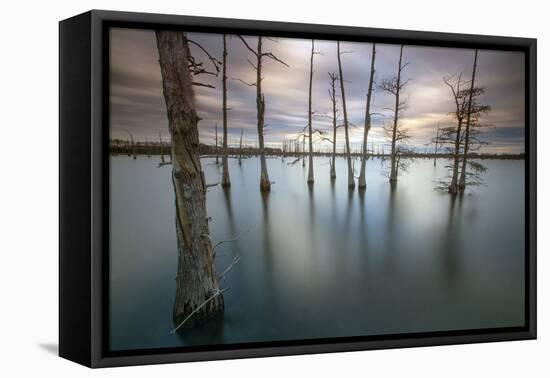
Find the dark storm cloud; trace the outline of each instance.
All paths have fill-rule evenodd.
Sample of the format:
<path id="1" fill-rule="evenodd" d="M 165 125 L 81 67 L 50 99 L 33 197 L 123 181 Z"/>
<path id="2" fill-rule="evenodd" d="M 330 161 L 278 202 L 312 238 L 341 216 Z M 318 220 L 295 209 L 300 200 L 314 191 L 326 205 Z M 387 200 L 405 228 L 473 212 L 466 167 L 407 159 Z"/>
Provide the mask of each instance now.
<path id="1" fill-rule="evenodd" d="M 168 131 L 154 31 L 112 29 L 111 34 L 111 136 L 127 138 L 129 130 L 137 140 L 157 139 L 159 131 L 167 137 Z M 468 49 L 459 49 L 404 46 L 404 60 L 410 64 L 404 70 L 404 80 L 412 79 L 402 93 L 408 104 L 400 122 L 411 131 L 410 145 L 421 150 L 436 132 L 438 122 L 441 126 L 451 125 L 453 121 L 449 113 L 453 108 L 453 98 L 441 78 L 462 73 L 466 80 L 470 79 L 474 52 Z M 287 63 L 288 67 L 266 58 L 263 63 L 263 89 L 266 105 L 266 143 L 275 145 L 298 134 L 307 123 L 308 88 L 311 40 L 281 39 L 274 41 L 264 38 L 264 51 L 270 51 Z M 482 121 L 492 126 L 485 133 L 483 139 L 491 143 L 483 151 L 508 152 L 524 151 L 524 62 L 522 53 L 480 50 L 476 83 L 487 90 L 480 101 L 491 106 L 492 110 Z M 242 128 L 246 139 L 252 143 L 256 142 L 256 127 L 255 88 L 238 81 L 255 82 L 255 72 L 249 63 L 255 59 L 239 39 L 228 37 L 228 77 L 229 143 L 236 144 Z M 358 127 L 350 129 L 353 146 L 360 146 L 364 117 L 372 48 L 372 44 L 341 42 L 342 60 L 349 120 Z M 315 50 L 322 54 L 314 56 L 313 109 L 320 113 L 331 113 L 331 104 L 328 95 L 328 72 L 337 72 L 336 41 L 315 41 Z M 214 85 L 216 89 L 195 87 L 197 110 L 202 119 L 199 125 L 201 139 L 207 143 L 213 142 L 215 124 L 221 127 L 221 85 L 219 77 L 205 75 L 198 80 Z M 376 146 L 388 144 L 381 127 L 392 119 L 387 108 L 392 108 L 394 99 L 377 88 L 374 94 L 372 129 L 369 140 Z M 399 46 L 377 44 L 375 83 L 395 74 L 399 56 Z M 208 34 L 189 34 L 190 38 L 199 43 L 212 54 L 221 57 L 222 39 L 220 35 Z M 323 117 L 314 117 L 314 127 L 330 131 L 332 121 Z M 192 55 L 206 62 L 204 53 L 191 45 Z M 251 47 L 256 47 L 257 37 L 245 37 Z"/>

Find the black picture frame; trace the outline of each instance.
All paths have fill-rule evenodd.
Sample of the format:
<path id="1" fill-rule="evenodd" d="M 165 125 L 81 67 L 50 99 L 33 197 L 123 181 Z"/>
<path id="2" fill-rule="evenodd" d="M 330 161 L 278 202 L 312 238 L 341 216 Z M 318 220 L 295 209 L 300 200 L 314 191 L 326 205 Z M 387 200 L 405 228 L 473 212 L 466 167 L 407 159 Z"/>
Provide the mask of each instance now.
<path id="1" fill-rule="evenodd" d="M 101 367 L 288 355 L 500 341 L 536 339 L 536 84 L 536 39 L 395 30 L 199 17 L 92 10 L 59 23 L 59 213 L 59 356 L 90 367 Z M 106 347 L 108 328 L 108 291 L 109 195 L 108 132 L 109 110 L 108 30 L 110 26 L 155 29 L 175 29 L 221 33 L 247 34 L 334 40 L 379 42 L 450 47 L 463 47 L 520 51 L 525 52 L 526 182 L 525 317 L 526 323 L 523 327 L 341 338 L 177 348 L 109 352 Z"/>

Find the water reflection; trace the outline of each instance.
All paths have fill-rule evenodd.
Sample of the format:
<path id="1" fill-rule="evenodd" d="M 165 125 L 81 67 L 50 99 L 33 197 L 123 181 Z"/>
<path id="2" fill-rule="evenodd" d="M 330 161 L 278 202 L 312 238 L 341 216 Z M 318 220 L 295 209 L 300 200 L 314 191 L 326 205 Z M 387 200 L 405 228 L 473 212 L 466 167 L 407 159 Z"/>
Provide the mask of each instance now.
<path id="1" fill-rule="evenodd" d="M 477 188 L 472 195 L 454 198 L 433 191 L 433 181 L 442 175 L 443 161 L 434 172 L 433 162 L 420 160 L 413 162 L 408 173 L 393 187 L 380 172 L 379 160 L 369 159 L 367 163 L 367 191 L 348 191 L 345 175 L 330 181 L 330 164 L 316 166 L 316 182 L 311 188 L 306 184 L 307 169 L 280 163 L 278 159 L 268 159 L 269 176 L 276 182 L 271 193 L 261 196 L 257 187 L 258 160 L 253 158 L 245 159 L 240 167 L 236 158 L 230 161 L 232 185 L 228 191 L 215 186 L 207 192 L 207 210 L 210 217 L 210 234 L 214 243 L 240 235 L 236 241 L 220 245 L 215 262 L 218 275 L 238 254 L 241 259 L 220 286 L 231 288 L 224 296 L 224 315 L 198 328 L 172 335 L 172 314 L 178 261 L 174 198 L 170 178 L 170 167 L 157 168 L 157 162 L 118 156 L 112 159 L 111 200 L 111 249 L 110 270 L 111 348 L 116 349 L 149 348 L 188 345 L 203 345 L 445 330 L 513 326 L 523 322 L 523 187 L 521 181 L 524 165 L 511 161 L 488 161 L 487 186 Z M 219 182 L 220 168 L 205 161 L 204 168 L 207 182 Z M 346 172 L 346 159 L 337 159 L 337 172 Z"/>
<path id="2" fill-rule="evenodd" d="M 389 275 L 390 274 L 394 273 L 395 267 L 395 260 L 398 249 L 397 241 L 402 237 L 396 229 L 398 225 L 398 218 L 396 201 L 397 193 L 397 182 L 388 182 L 388 202 L 387 209 L 386 232 L 386 241 L 387 247 L 385 255 L 385 268 Z"/>
<path id="3" fill-rule="evenodd" d="M 446 219 L 445 226 L 443 233 L 441 249 L 442 257 L 442 280 L 451 288 L 455 288 L 458 277 L 460 265 L 461 233 L 462 203 L 464 194 L 460 192 L 460 194 L 448 196 L 449 206 Z"/>
<path id="4" fill-rule="evenodd" d="M 241 238 L 245 236 L 248 233 L 249 229 L 244 229 L 245 225 L 237 225 L 235 221 L 232 198 L 231 189 L 226 187 L 227 188 L 222 188 L 223 197 L 226 211 L 227 221 L 229 232 L 226 251 L 223 255 L 216 252 L 216 262 L 219 267 L 220 265 L 217 261 L 222 261 L 226 264 L 221 268 L 223 272 L 227 267 L 236 258 L 243 258 L 237 252 L 242 250 L 241 245 Z M 237 269 L 231 269 L 231 275 L 241 275 L 241 270 Z M 223 275 L 221 284 L 225 284 L 227 276 Z"/>
<path id="5" fill-rule="evenodd" d="M 277 287 L 275 282 L 276 278 L 274 273 L 276 261 L 275 260 L 275 253 L 274 249 L 275 241 L 272 236 L 272 228 L 270 210 L 270 199 L 271 193 L 268 192 L 260 193 L 262 206 L 262 219 L 263 221 L 261 226 L 262 230 L 262 246 L 261 251 L 264 253 L 259 257 L 263 262 L 263 285 L 265 288 L 264 292 L 265 294 L 262 299 L 266 308 L 270 307 L 277 309 L 278 295 Z"/>
<path id="6" fill-rule="evenodd" d="M 366 202 L 365 204 L 366 196 L 366 190 L 364 189 L 359 191 L 358 190 L 359 202 L 359 225 L 360 223 L 359 235 L 358 252 L 362 255 L 368 255 L 368 231 L 366 215 Z"/>
<path id="7" fill-rule="evenodd" d="M 200 327 L 192 328 L 181 328 L 175 333 L 175 337 L 180 341 L 182 345 L 193 345 L 216 344 L 222 344 L 225 342 L 224 331 L 225 324 L 226 322 L 223 317 L 223 313 L 210 319 L 206 322 L 203 322 Z"/>
<path id="8" fill-rule="evenodd" d="M 226 187 L 222 189 L 227 215 L 228 222 L 231 230 L 235 235 L 237 231 L 237 228 L 235 224 L 235 220 L 233 214 L 233 208 L 230 188 Z"/>

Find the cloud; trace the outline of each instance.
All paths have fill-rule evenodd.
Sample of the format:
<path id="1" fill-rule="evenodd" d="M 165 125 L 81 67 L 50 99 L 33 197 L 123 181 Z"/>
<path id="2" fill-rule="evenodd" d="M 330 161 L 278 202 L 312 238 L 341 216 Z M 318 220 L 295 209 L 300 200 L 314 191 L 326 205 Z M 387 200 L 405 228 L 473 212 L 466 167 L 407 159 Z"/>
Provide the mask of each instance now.
<path id="1" fill-rule="evenodd" d="M 169 135 L 154 31 L 113 28 L 111 32 L 110 70 L 111 136 L 126 138 L 129 130 L 137 140 L 156 139 L 159 133 Z M 453 120 L 449 113 L 453 108 L 453 98 L 441 78 L 462 72 L 465 78 L 470 78 L 473 60 L 473 49 L 404 46 L 404 61 L 409 63 L 403 73 L 403 80 L 411 79 L 401 95 L 409 102 L 407 108 L 401 115 L 401 124 L 410 130 L 412 148 L 422 149 L 435 133 L 439 123 L 442 127 L 452 125 Z M 266 104 L 265 122 L 268 126 L 265 137 L 267 145 L 275 145 L 299 133 L 307 123 L 309 72 L 311 40 L 279 38 L 275 40 L 263 38 L 263 51 L 271 52 L 287 63 L 289 67 L 264 57 L 262 67 L 262 87 Z M 476 84 L 485 87 L 485 94 L 479 100 L 493 109 L 484 117 L 483 122 L 492 125 L 483 137 L 491 143 L 483 149 L 487 152 L 520 152 L 524 150 L 524 89 L 524 57 L 522 53 L 501 51 L 479 50 Z M 249 62 L 256 64 L 255 57 L 238 38 L 229 36 L 228 41 L 228 102 L 229 144 L 237 142 L 242 128 L 245 138 L 254 144 L 256 138 L 256 88 L 245 85 L 237 79 L 254 83 L 256 72 Z M 350 129 L 351 142 L 358 150 L 362 138 L 372 47 L 370 43 L 341 42 L 343 72 L 349 121 L 359 127 Z M 314 70 L 312 90 L 313 110 L 330 115 L 332 105 L 327 91 L 329 84 L 328 72 L 338 72 L 336 41 L 315 41 Z M 216 89 L 194 87 L 197 110 L 202 119 L 199 125 L 200 139 L 206 143 L 213 143 L 215 124 L 221 127 L 222 113 L 221 78 L 206 75 L 199 80 L 214 85 Z M 372 128 L 368 138 L 376 147 L 389 144 L 381 127 L 390 121 L 394 98 L 376 88 L 374 93 Z M 384 78 L 393 76 L 397 68 L 400 45 L 376 44 L 375 81 L 378 85 Z M 188 37 L 199 43 L 213 55 L 221 59 L 222 39 L 220 34 L 190 33 Z M 314 116 L 314 127 L 331 132 L 332 122 L 327 118 Z M 191 54 L 206 62 L 204 53 L 191 44 Z M 244 37 L 252 48 L 257 46 L 257 37 Z M 337 139 L 343 143 L 343 130 L 339 130 Z M 327 147 L 327 142 L 318 142 L 320 147 Z M 341 108 L 340 90 L 338 86 L 338 101 Z"/>

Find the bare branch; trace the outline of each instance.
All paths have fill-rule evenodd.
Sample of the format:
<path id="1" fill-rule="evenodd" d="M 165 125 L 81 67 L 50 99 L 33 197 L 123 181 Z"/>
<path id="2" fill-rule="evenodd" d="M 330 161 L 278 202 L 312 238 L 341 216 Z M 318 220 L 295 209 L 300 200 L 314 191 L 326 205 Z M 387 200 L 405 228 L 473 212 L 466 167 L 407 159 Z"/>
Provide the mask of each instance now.
<path id="1" fill-rule="evenodd" d="M 233 242 L 238 240 L 241 236 L 249 231 L 250 230 L 245 230 L 245 231 L 241 233 L 230 239 L 220 241 L 215 244 L 212 249 L 213 253 L 215 250 L 215 249 L 224 243 Z M 214 255 L 215 257 L 215 252 Z"/>
<path id="2" fill-rule="evenodd" d="M 169 334 L 173 334 L 180 328 L 195 314 L 207 304 L 216 297 L 222 294 L 228 290 L 230 289 L 228 288 L 220 290 L 221 289 L 216 290 L 213 295 L 206 300 L 196 308 L 175 328 Z"/>
<path id="3" fill-rule="evenodd" d="M 256 70 L 257 70 L 257 66 L 248 59 L 247 58 L 247 62 Z"/>
<path id="4" fill-rule="evenodd" d="M 187 39 L 188 42 L 196 46 L 205 53 L 205 54 L 215 67 L 217 74 L 215 75 L 219 74 L 220 70 L 220 66 L 222 63 L 217 59 L 210 54 L 203 46 L 196 42 L 190 39 Z"/>
<path id="5" fill-rule="evenodd" d="M 286 66 L 286 67 L 290 67 L 287 63 L 275 56 L 272 52 L 267 52 L 269 53 L 262 53 L 262 56 L 264 56 L 271 59 L 276 61 Z"/>
<path id="6" fill-rule="evenodd" d="M 232 80 L 240 81 L 242 83 L 248 86 L 256 86 L 256 83 L 254 82 L 250 83 L 238 78 L 233 78 Z"/>
<path id="7" fill-rule="evenodd" d="M 203 83 L 199 82 L 192 82 L 192 85 L 195 86 L 199 86 L 204 87 L 211 88 L 215 89 L 216 87 L 210 84 Z"/>
<path id="8" fill-rule="evenodd" d="M 223 282 L 226 278 L 227 273 L 229 273 L 234 266 L 239 262 L 241 258 L 240 255 L 237 255 L 229 265 L 220 275 L 218 278 L 220 282 Z"/>
<path id="9" fill-rule="evenodd" d="M 258 55 L 257 51 L 256 51 L 250 47 L 250 46 L 246 41 L 241 35 L 237 35 L 237 36 L 243 43 L 248 50 L 256 56 L 258 56 Z"/>

